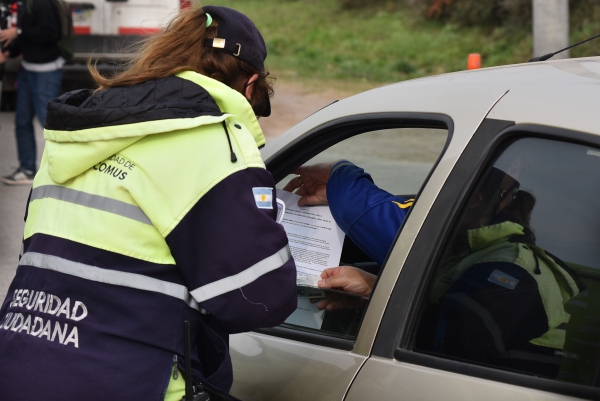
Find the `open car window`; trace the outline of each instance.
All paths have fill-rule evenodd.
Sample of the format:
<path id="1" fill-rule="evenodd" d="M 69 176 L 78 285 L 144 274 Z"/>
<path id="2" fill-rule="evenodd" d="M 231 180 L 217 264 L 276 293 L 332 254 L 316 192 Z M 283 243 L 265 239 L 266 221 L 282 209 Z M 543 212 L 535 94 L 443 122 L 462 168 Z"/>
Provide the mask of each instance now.
<path id="1" fill-rule="evenodd" d="M 343 159 L 348 160 L 364 169 L 373 177 L 375 184 L 389 192 L 398 195 L 416 195 L 439 157 L 447 140 L 447 130 L 443 129 L 415 128 L 396 128 L 370 131 L 351 137 L 332 146 L 310 159 L 304 165 L 327 162 Z M 277 183 L 277 188 L 283 188 L 294 175 L 290 175 Z"/>
<path id="2" fill-rule="evenodd" d="M 442 152 L 447 141 L 448 129 L 412 128 L 387 129 L 370 130 L 340 141 L 309 159 L 304 165 L 337 161 L 342 159 L 347 160 L 362 168 L 371 175 L 376 186 L 392 194 L 410 199 L 416 197 Z M 368 299 L 333 291 L 298 287 L 299 310 L 281 326 L 289 329 L 351 340 L 356 338 Z M 340 260 L 333 267 L 340 265 L 350 265 L 376 275 L 380 274 L 381 266 L 372 259 L 365 250 L 355 244 L 349 236 L 345 236 Z M 336 311 L 320 310 L 316 307 L 325 299 L 327 303 L 334 302 L 340 307 Z M 276 184 L 279 191 L 296 175 L 290 174 Z M 374 234 L 378 229 L 376 223 L 364 229 L 368 231 L 372 229 Z M 294 254 L 294 241 L 290 240 L 290 246 Z M 349 196 L 347 202 L 356 201 Z"/>

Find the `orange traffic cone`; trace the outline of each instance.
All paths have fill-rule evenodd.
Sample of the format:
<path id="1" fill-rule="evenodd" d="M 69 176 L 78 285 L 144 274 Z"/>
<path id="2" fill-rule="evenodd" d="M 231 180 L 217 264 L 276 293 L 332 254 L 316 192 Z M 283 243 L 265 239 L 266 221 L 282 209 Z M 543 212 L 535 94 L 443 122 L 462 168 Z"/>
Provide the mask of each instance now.
<path id="1" fill-rule="evenodd" d="M 468 70 L 477 69 L 481 68 L 481 58 L 480 54 L 476 53 L 473 53 L 468 55 L 467 68 Z"/>

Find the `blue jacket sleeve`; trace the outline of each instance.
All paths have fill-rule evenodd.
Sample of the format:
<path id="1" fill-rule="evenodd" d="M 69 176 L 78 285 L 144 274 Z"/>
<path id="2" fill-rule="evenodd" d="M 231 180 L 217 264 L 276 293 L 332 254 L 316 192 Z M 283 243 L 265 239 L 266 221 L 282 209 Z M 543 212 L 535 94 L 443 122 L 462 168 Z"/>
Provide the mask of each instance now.
<path id="1" fill-rule="evenodd" d="M 377 263 L 382 265 L 394 239 L 412 204 L 412 200 L 408 200 L 391 194 L 377 187 L 370 175 L 361 168 L 347 161 L 340 161 L 331 168 L 331 175 L 327 185 L 327 197 L 332 214 L 336 222 L 348 237 Z"/>

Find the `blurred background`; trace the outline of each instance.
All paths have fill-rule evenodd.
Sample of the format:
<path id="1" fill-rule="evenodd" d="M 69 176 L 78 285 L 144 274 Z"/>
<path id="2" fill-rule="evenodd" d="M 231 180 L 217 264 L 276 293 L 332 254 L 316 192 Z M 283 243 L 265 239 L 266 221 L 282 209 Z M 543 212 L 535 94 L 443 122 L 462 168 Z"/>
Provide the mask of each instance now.
<path id="1" fill-rule="evenodd" d="M 230 6 L 244 12 L 254 21 L 265 38 L 269 52 L 268 65 L 283 78 L 311 79 L 366 83 L 374 85 L 466 69 L 467 54 L 480 53 L 483 67 L 525 62 L 533 56 L 533 0 L 255 0 L 211 0 L 211 4 Z M 569 43 L 577 42 L 600 32 L 600 2 L 596 0 L 563 0 L 568 6 Z M 600 41 L 592 41 L 572 50 L 571 57 L 582 57 L 600 54 Z M 542 1 L 547 8 L 557 1 Z"/>
<path id="2" fill-rule="evenodd" d="M 558 50 L 600 32 L 600 1 L 596 0 L 202 0 L 66 0 L 71 7 L 75 31 L 75 57 L 66 65 L 63 81 L 63 92 L 94 86 L 87 72 L 87 60 L 97 62 L 101 71 L 109 75 L 118 70 L 135 49 L 135 44 L 156 32 L 178 13 L 186 8 L 211 4 L 231 7 L 243 12 L 253 20 L 265 38 L 268 50 L 267 67 L 277 79 L 273 117 L 261 121 L 268 139 L 274 138 L 308 115 L 333 101 L 375 87 L 404 80 L 467 69 L 468 54 L 479 53 L 482 68 L 525 62 L 532 57 Z M 9 60 L 4 74 L 0 106 L 3 111 L 15 110 L 15 81 L 19 66 L 19 60 Z M 553 58 L 594 56 L 600 54 L 600 40 L 588 42 Z"/>
<path id="3" fill-rule="evenodd" d="M 556 50 L 600 32 L 600 1 L 596 0 L 207 0 L 203 1 L 185 0 L 67 0 L 72 9 L 76 38 L 76 54 L 65 70 L 64 91 L 91 85 L 86 75 L 85 63 L 91 58 L 108 74 L 114 69 L 114 65 L 131 53 L 130 45 L 155 32 L 182 9 L 200 5 L 223 5 L 240 10 L 253 20 L 265 38 L 268 50 L 267 66 L 281 83 L 299 85 L 305 93 L 323 92 L 327 90 L 340 91 L 342 96 L 392 82 L 466 69 L 467 57 L 471 52 L 480 54 L 482 68 L 525 62 L 533 56 Z M 5 94 L 12 91 L 17 69 L 13 62 L 4 78 L 2 110 L 11 110 L 14 98 Z M 574 48 L 570 53 L 571 57 L 600 55 L 600 39 Z M 545 48 L 534 50 L 534 15 L 539 21 L 536 26 L 538 37 L 551 37 Z M 340 97 L 330 93 L 329 97 Z"/>

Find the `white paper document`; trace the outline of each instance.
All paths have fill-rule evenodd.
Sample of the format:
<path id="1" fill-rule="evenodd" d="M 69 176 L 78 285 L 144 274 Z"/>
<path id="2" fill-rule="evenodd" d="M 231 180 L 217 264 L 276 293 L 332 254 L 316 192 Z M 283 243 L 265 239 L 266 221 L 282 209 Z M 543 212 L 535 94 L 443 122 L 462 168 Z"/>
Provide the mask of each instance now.
<path id="1" fill-rule="evenodd" d="M 322 326 L 325 310 L 319 310 L 316 303 L 312 303 L 309 298 L 299 298 L 297 308 L 285 321 L 285 323 L 311 328 L 319 330 Z"/>
<path id="2" fill-rule="evenodd" d="M 277 197 L 285 203 L 285 212 L 282 222 L 288 237 L 290 249 L 296 265 L 298 277 L 307 276 L 319 276 L 323 270 L 329 267 L 335 267 L 339 265 L 344 237 L 343 231 L 337 226 L 327 205 L 298 207 L 300 196 L 289 192 L 277 189 Z"/>

